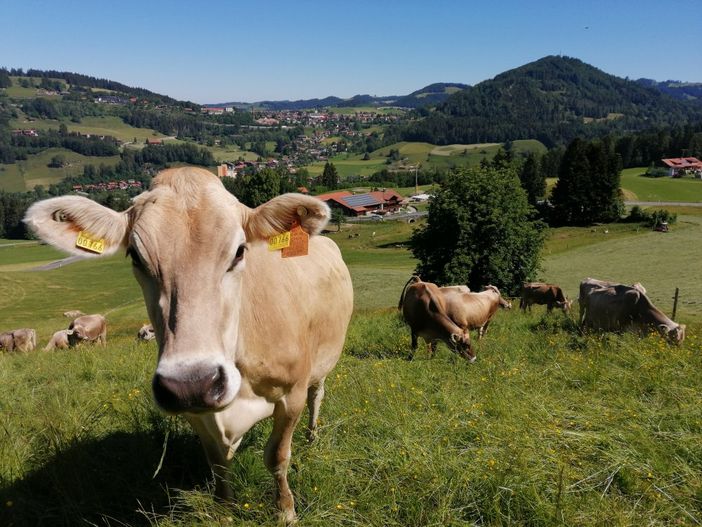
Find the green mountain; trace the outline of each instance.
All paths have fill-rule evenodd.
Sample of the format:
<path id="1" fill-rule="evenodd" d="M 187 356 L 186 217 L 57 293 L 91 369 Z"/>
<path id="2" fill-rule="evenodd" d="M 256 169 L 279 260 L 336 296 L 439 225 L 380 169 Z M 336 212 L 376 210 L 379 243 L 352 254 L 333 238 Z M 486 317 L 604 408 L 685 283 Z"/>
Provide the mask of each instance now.
<path id="1" fill-rule="evenodd" d="M 676 125 L 702 121 L 702 106 L 695 102 L 677 100 L 659 90 L 608 74 L 577 59 L 559 56 L 549 56 L 501 74 L 494 78 L 453 94 L 445 101 L 403 130 L 403 139 L 409 141 L 424 141 L 439 144 L 497 142 L 519 139 L 534 138 L 549 146 L 567 142 L 576 137 L 593 137 L 614 131 L 629 132 L 660 126 Z"/>

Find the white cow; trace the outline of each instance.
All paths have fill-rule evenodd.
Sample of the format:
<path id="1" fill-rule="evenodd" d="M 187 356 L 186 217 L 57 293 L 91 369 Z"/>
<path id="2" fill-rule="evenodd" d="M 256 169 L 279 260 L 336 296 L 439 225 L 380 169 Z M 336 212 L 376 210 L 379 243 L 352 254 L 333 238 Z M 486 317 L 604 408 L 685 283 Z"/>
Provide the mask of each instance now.
<path id="1" fill-rule="evenodd" d="M 340 357 L 352 310 L 353 294 L 350 276 L 336 245 L 330 239 L 317 235 L 329 220 L 329 208 L 319 199 L 297 194 L 281 195 L 252 210 L 238 202 L 209 171 L 187 167 L 165 170 L 153 180 L 150 190 L 135 198 L 132 207 L 121 214 L 80 196 L 67 196 L 34 203 L 24 219 L 38 236 L 64 251 L 89 256 L 107 255 L 126 249 L 131 258 L 135 277 L 141 286 L 158 345 L 159 357 L 152 383 L 155 401 L 165 412 L 184 415 L 200 437 L 215 476 L 217 495 L 229 497 L 232 491 L 225 481 L 226 467 L 245 434 L 256 422 L 273 415 L 273 428 L 264 453 L 264 461 L 277 483 L 277 503 L 287 523 L 295 520 L 294 501 L 287 479 L 292 433 L 306 404 L 310 412 L 308 436 L 314 435 L 325 379 Z M 307 255 L 283 258 L 280 250 L 269 250 L 267 239 L 293 229 L 297 240 L 309 234 Z"/>

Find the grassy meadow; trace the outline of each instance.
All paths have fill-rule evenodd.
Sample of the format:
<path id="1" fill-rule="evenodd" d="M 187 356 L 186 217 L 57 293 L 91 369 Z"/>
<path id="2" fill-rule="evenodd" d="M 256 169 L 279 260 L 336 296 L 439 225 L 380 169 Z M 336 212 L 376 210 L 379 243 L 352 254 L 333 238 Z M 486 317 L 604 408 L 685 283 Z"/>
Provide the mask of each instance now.
<path id="1" fill-rule="evenodd" d="M 632 335 L 580 335 L 571 319 L 558 312 L 547 317 L 538 305 L 530 314 L 500 311 L 478 348 L 478 362 L 469 366 L 442 346 L 432 360 L 421 346 L 414 361 L 408 363 L 409 332 L 395 311 L 400 291 L 415 265 L 405 246 L 414 225 L 391 222 L 344 226 L 341 232 L 327 234 L 340 245 L 354 279 L 355 311 L 342 358 L 328 379 L 318 441 L 308 446 L 301 424 L 294 437 L 290 479 L 301 525 L 335 526 L 516 525 L 690 525 L 702 522 L 702 381 L 701 303 L 685 303 L 700 293 L 692 274 L 702 254 L 702 218 L 686 212 L 669 234 L 642 232 L 631 226 L 607 226 L 608 233 L 582 229 L 555 229 L 545 251 L 543 278 L 560 281 L 572 295 L 580 279 L 588 275 L 643 282 L 663 310 L 671 312 L 664 300 L 673 281 L 682 288 L 679 320 L 688 324 L 688 338 L 681 347 L 670 346 L 654 336 L 642 340 Z M 272 479 L 263 466 L 262 453 L 272 422 L 261 422 L 245 438 L 232 463 L 230 477 L 238 497 L 233 505 L 220 504 L 211 497 L 206 463 L 197 440 L 182 419 L 162 416 L 150 400 L 150 380 L 156 360 L 156 344 L 135 342 L 135 333 L 146 318 L 140 291 L 123 256 L 81 262 L 52 271 L 36 272 L 27 269 L 56 257 L 52 249 L 36 244 L 7 247 L 0 241 L 0 330 L 26 326 L 36 327 L 41 348 L 55 330 L 68 326 L 61 313 L 68 309 L 107 313 L 108 347 L 0 355 L 0 461 L 0 525 L 79 525 L 149 526 L 276 525 Z"/>
<path id="2" fill-rule="evenodd" d="M 91 164 L 97 166 L 101 164 L 114 165 L 119 161 L 119 156 L 100 157 L 96 156 L 87 156 L 64 149 L 58 148 L 49 148 L 37 154 L 27 156 L 27 160 L 17 161 L 12 164 L 0 164 L 0 190 L 11 192 L 22 192 L 33 189 L 37 185 L 47 186 L 58 182 L 67 177 L 83 174 L 83 169 L 86 164 Z M 60 168 L 53 168 L 48 166 L 55 155 L 63 155 L 66 165 Z"/>
<path id="3" fill-rule="evenodd" d="M 647 168 L 627 168 L 622 171 L 621 184 L 627 200 L 649 201 L 688 202 L 702 202 L 702 180 L 688 177 L 676 179 L 667 177 L 657 178 L 644 177 Z"/>
<path id="4" fill-rule="evenodd" d="M 352 175 L 359 175 L 366 176 L 384 169 L 403 169 L 420 164 L 423 169 L 444 169 L 467 166 L 478 166 L 482 159 L 491 159 L 500 147 L 499 143 L 458 144 L 439 146 L 428 143 L 416 142 L 400 142 L 377 150 L 369 154 L 369 160 L 364 160 L 362 155 L 343 153 L 330 159 L 342 178 Z M 544 145 L 535 140 L 518 140 L 513 142 L 514 151 L 518 153 L 530 151 L 546 152 Z M 325 162 L 316 162 L 306 167 L 312 175 L 320 175 L 323 171 Z M 386 164 L 391 149 L 398 150 L 402 159 L 400 163 Z"/>

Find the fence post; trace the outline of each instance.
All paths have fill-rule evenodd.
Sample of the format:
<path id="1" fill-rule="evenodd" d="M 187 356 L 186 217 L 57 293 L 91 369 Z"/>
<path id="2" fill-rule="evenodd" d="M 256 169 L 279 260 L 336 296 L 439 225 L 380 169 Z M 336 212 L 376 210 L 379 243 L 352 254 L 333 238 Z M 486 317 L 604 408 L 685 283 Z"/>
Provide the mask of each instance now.
<path id="1" fill-rule="evenodd" d="M 672 320 L 674 321 L 676 317 L 677 305 L 678 305 L 679 289 L 680 288 L 676 287 L 675 292 L 674 298 L 674 302 L 672 316 Z"/>

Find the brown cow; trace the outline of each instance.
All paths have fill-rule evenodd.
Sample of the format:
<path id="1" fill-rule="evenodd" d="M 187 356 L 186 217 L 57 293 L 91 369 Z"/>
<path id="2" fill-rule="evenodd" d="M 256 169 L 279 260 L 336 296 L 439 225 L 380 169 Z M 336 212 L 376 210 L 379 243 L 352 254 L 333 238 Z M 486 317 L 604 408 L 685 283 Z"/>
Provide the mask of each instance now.
<path id="1" fill-rule="evenodd" d="M 134 199 L 132 207 L 121 214 L 80 196 L 67 196 L 34 203 L 24 220 L 44 240 L 72 254 L 106 256 L 125 248 L 132 261 L 135 276 L 141 287 L 158 345 L 158 361 L 152 384 L 155 402 L 167 413 L 184 415 L 199 436 L 215 475 L 217 495 L 231 498 L 226 467 L 245 434 L 255 423 L 271 415 L 275 419 L 263 458 L 277 485 L 276 498 L 284 520 L 290 524 L 295 518 L 294 501 L 287 479 L 292 434 L 306 403 L 309 409 L 308 438 L 313 439 L 326 378 L 339 359 L 353 308 L 353 291 L 350 275 L 337 246 L 327 237 L 317 236 L 330 218 L 329 207 L 317 198 L 288 193 L 252 209 L 238 202 L 214 175 L 204 169 L 183 167 L 163 171 L 153 179 L 150 189 Z M 291 244 L 287 251 L 269 250 L 269 238 L 290 231 Z"/>
<path id="2" fill-rule="evenodd" d="M 581 281 L 579 288 L 579 324 L 583 326 L 586 315 L 588 305 L 589 293 L 596 289 L 605 288 L 609 288 L 624 285 L 616 282 L 600 280 L 589 277 Z M 641 293 L 646 294 L 646 290 L 642 284 L 637 282 L 628 287 L 636 288 Z"/>
<path id="3" fill-rule="evenodd" d="M 72 321 L 68 328 L 67 333 L 69 343 L 71 347 L 75 346 L 82 342 L 98 342 L 105 347 L 106 341 L 107 327 L 105 318 L 101 315 L 97 314 L 87 315 L 79 317 Z"/>
<path id="4" fill-rule="evenodd" d="M 572 304 L 572 300 L 568 300 L 560 287 L 557 285 L 538 282 L 529 282 L 523 284 L 520 302 L 520 309 L 525 312 L 527 308 L 531 311 L 532 304 L 547 305 L 547 312 L 551 312 L 555 306 L 567 313 L 570 309 Z"/>
<path id="5" fill-rule="evenodd" d="M 144 324 L 138 332 L 137 336 L 138 340 L 143 341 L 150 341 L 155 339 L 155 334 L 154 329 L 152 324 Z"/>
<path id="6" fill-rule="evenodd" d="M 681 343 L 685 337 L 685 325 L 678 324 L 673 321 L 652 304 L 650 300 L 639 288 L 632 286 L 616 285 L 609 287 L 599 287 L 591 290 L 587 297 L 587 309 L 585 313 L 584 326 L 599 330 L 610 331 L 632 330 L 645 333 L 651 330 L 657 331 L 675 345 Z"/>
<path id="7" fill-rule="evenodd" d="M 453 321 L 465 331 L 478 329 L 478 338 L 481 339 L 486 333 L 491 320 L 498 308 L 511 309 L 511 303 L 502 297 L 498 288 L 489 284 L 479 293 L 474 292 L 464 293 L 459 290 L 448 290 L 443 292 L 443 297 L 446 304 L 448 314 Z"/>
<path id="8" fill-rule="evenodd" d="M 417 347 L 418 337 L 422 337 L 429 345 L 433 353 L 435 341 L 442 341 L 450 348 L 470 362 L 474 362 L 476 357 L 472 349 L 468 332 L 463 330 L 448 316 L 442 293 L 435 284 L 421 281 L 419 277 L 413 276 L 406 284 L 401 295 L 398 307 L 402 310 L 403 316 L 410 327 L 411 333 L 411 346 L 412 350 L 409 359 L 411 360 Z"/>
<path id="9" fill-rule="evenodd" d="M 457 292 L 463 293 L 467 293 L 471 292 L 469 287 L 466 285 L 454 285 L 450 286 L 443 286 L 439 288 L 442 293 L 448 292 L 446 293 L 448 293 L 456 291 Z"/>
<path id="10" fill-rule="evenodd" d="M 0 349 L 4 349 L 8 351 L 17 351 L 26 352 L 33 351 L 36 347 L 36 332 L 34 329 L 26 328 L 22 328 L 0 334 Z"/>
<path id="11" fill-rule="evenodd" d="M 55 332 L 50 340 L 44 348 L 44 351 L 51 351 L 55 349 L 66 349 L 70 347 L 68 335 L 68 330 L 64 329 Z"/>

